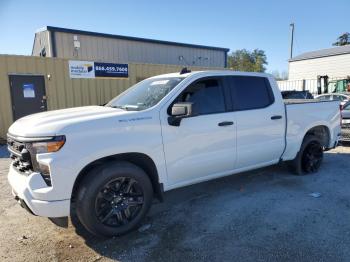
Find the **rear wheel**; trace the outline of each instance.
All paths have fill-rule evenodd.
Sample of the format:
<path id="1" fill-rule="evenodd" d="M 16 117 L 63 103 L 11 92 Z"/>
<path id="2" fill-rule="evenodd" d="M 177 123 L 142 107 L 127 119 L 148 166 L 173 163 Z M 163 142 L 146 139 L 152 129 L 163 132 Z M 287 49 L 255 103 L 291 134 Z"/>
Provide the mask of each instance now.
<path id="1" fill-rule="evenodd" d="M 135 165 L 128 162 L 120 162 L 116 163 L 110 163 L 93 169 L 87 174 L 78 190 L 76 208 L 78 218 L 87 230 L 96 235 L 101 236 L 113 236 L 125 234 L 138 226 L 147 213 L 151 205 L 153 196 L 153 191 L 151 183 L 147 175 L 142 169 Z"/>
<path id="2" fill-rule="evenodd" d="M 322 163 L 323 159 L 323 147 L 318 138 L 311 135 L 307 135 L 304 139 L 299 152 L 295 158 L 290 164 L 292 169 L 297 175 L 301 175 L 309 173 L 314 173 L 318 171 Z"/>

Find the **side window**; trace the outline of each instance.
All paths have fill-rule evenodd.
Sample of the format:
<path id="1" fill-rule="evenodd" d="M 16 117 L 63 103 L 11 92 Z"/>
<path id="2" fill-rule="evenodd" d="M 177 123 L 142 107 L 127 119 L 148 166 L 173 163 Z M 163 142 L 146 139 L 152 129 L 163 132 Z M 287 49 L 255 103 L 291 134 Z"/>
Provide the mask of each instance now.
<path id="1" fill-rule="evenodd" d="M 323 101 L 327 101 L 331 100 L 331 96 L 329 95 L 322 95 L 324 96 L 320 96 L 319 99 Z"/>
<path id="2" fill-rule="evenodd" d="M 211 78 L 209 79 L 201 80 L 197 81 L 186 88 L 182 93 L 177 99 L 176 102 L 193 102 L 192 111 L 193 115 L 202 115 L 207 114 L 220 113 L 225 112 L 225 106 L 223 88 L 221 84 L 222 83 L 219 78 Z"/>
<path id="3" fill-rule="evenodd" d="M 340 100 L 340 101 L 344 101 L 347 100 L 347 97 L 343 96 L 339 96 Z"/>
<path id="4" fill-rule="evenodd" d="M 244 76 L 232 76 L 230 80 L 231 92 L 232 102 L 235 110 L 244 110 L 264 108 L 270 105 L 274 102 L 274 98 L 269 82 L 266 78 L 262 77 Z"/>

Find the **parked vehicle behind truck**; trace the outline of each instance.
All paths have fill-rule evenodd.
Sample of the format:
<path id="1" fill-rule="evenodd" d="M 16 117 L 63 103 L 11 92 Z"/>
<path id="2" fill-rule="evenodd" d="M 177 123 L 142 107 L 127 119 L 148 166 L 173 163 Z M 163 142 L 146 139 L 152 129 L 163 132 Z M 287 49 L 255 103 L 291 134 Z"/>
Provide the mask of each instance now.
<path id="1" fill-rule="evenodd" d="M 275 164 L 283 161 L 288 163 L 297 175 L 317 172 L 322 162 L 324 149 L 329 149 L 336 146 L 340 132 L 340 112 L 338 102 L 310 100 L 283 100 L 273 76 L 261 73 L 247 73 L 227 71 L 183 72 L 157 76 L 144 80 L 127 90 L 104 106 L 91 106 L 59 110 L 36 114 L 19 119 L 8 130 L 8 147 L 11 153 L 12 161 L 8 177 L 14 195 L 22 205 L 36 215 L 54 218 L 70 216 L 73 205 L 78 218 L 88 231 L 96 235 L 110 236 L 123 234 L 137 227 L 148 212 L 153 198 L 163 199 L 163 192 L 203 181 Z"/>
<path id="2" fill-rule="evenodd" d="M 332 94 L 324 94 L 316 96 L 315 98 L 322 101 L 327 101 L 331 100 L 338 101 L 338 103 L 342 106 L 350 100 L 350 94 L 344 93 L 334 93 Z"/>
<path id="3" fill-rule="evenodd" d="M 344 120 L 350 120 L 350 101 L 346 102 L 341 108 L 341 115 Z"/>
<path id="4" fill-rule="evenodd" d="M 283 91 L 281 92 L 283 100 L 284 99 L 312 99 L 314 98 L 312 94 L 307 90 L 303 91 L 291 90 L 286 90 L 288 91 Z"/>

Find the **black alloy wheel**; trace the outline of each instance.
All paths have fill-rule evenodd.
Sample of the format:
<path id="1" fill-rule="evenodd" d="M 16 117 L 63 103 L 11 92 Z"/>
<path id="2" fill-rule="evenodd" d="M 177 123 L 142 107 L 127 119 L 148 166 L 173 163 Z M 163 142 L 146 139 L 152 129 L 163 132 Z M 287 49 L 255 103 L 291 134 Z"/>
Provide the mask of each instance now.
<path id="1" fill-rule="evenodd" d="M 312 173 L 317 172 L 321 165 L 323 158 L 323 149 L 320 143 L 316 141 L 311 141 L 307 146 L 304 151 L 302 158 L 302 166 L 303 170 L 307 173 Z"/>
<path id="2" fill-rule="evenodd" d="M 145 217 L 152 204 L 153 194 L 153 188 L 149 177 L 143 169 L 132 163 L 125 161 L 119 161 L 117 162 L 110 162 L 104 163 L 93 168 L 88 172 L 80 183 L 76 193 L 76 213 L 79 220 L 84 227 L 91 233 L 97 236 L 102 236 L 106 237 L 113 236 L 119 236 L 137 228 Z"/>
<path id="3" fill-rule="evenodd" d="M 142 190 L 138 183 L 135 179 L 128 177 L 120 177 L 113 180 L 104 185 L 99 192 L 96 198 L 95 205 L 95 209 L 96 215 L 100 222 L 105 225 L 113 227 L 117 227 L 121 225 L 125 225 L 134 219 L 140 211 L 144 203 L 144 198 Z"/>
<path id="4" fill-rule="evenodd" d="M 323 153 L 324 149 L 322 144 L 319 138 L 313 135 L 306 135 L 304 138 L 299 151 L 296 156 L 293 160 L 288 162 L 289 166 L 294 174 L 299 175 L 303 175 L 317 172 L 321 166 L 323 159 Z"/>

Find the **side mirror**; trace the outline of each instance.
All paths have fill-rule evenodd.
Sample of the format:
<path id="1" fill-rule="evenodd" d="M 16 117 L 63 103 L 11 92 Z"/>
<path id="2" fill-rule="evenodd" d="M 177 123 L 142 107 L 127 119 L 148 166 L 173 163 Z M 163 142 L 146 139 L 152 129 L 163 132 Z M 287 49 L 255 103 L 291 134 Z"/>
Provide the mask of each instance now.
<path id="1" fill-rule="evenodd" d="M 169 125 L 175 126 L 179 126 L 182 119 L 188 117 L 192 115 L 192 103 L 184 102 L 180 103 L 177 103 L 172 106 L 171 111 L 171 116 L 168 117 L 168 121 Z"/>

